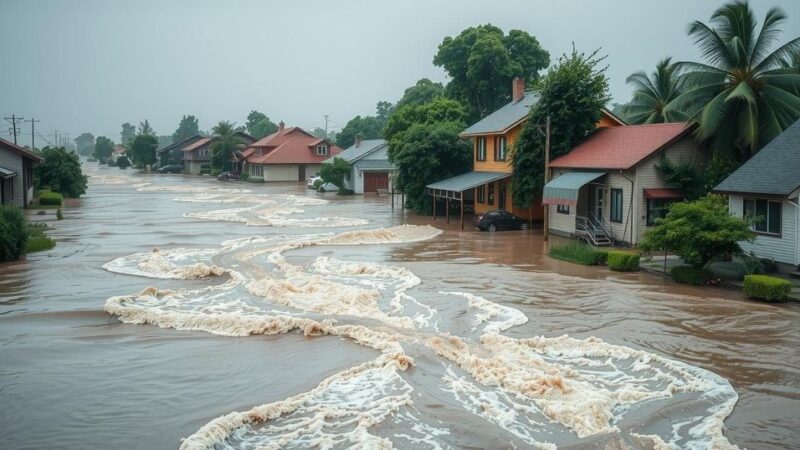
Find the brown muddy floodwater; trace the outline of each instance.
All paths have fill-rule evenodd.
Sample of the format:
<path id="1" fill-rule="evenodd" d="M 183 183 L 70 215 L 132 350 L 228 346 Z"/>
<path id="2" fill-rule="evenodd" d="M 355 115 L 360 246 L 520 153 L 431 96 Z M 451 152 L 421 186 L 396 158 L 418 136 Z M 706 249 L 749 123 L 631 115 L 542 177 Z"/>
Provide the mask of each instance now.
<path id="1" fill-rule="evenodd" d="M 66 448 L 346 448 L 350 447 L 445 448 L 800 448 L 800 309 L 797 304 L 770 305 L 751 302 L 730 291 L 686 287 L 646 273 L 622 274 L 555 261 L 545 256 L 546 246 L 537 232 L 476 233 L 401 212 L 385 198 L 317 194 L 295 184 L 220 183 L 212 179 L 138 174 L 87 164 L 91 185 L 85 197 L 69 206 L 51 234 L 59 243 L 55 249 L 0 268 L 0 449 Z M 53 221 L 54 214 L 39 216 L 30 210 L 32 220 Z"/>

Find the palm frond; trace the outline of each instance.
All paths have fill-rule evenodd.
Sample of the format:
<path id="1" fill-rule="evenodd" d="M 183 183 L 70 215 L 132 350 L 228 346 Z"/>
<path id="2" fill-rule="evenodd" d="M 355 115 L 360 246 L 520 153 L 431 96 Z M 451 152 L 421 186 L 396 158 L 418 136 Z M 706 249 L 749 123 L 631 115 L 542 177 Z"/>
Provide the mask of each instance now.
<path id="1" fill-rule="evenodd" d="M 705 24 L 699 21 L 695 21 L 689 25 L 688 33 L 694 40 L 696 44 L 700 47 L 702 57 L 707 60 L 712 64 L 730 67 L 731 63 L 728 53 L 728 48 L 725 40 L 722 39 L 717 32 L 709 27 Z"/>
<path id="2" fill-rule="evenodd" d="M 776 41 L 782 31 L 776 27 L 781 23 L 785 21 L 787 17 L 783 10 L 777 7 L 773 7 L 767 12 L 758 37 L 755 42 L 751 51 L 750 60 L 753 64 L 759 63 L 767 53 L 769 48 L 774 41 Z"/>
<path id="3" fill-rule="evenodd" d="M 754 72 L 760 72 L 779 67 L 781 67 L 782 62 L 786 59 L 795 57 L 800 51 L 800 36 L 784 44 L 764 58 L 754 67 Z"/>

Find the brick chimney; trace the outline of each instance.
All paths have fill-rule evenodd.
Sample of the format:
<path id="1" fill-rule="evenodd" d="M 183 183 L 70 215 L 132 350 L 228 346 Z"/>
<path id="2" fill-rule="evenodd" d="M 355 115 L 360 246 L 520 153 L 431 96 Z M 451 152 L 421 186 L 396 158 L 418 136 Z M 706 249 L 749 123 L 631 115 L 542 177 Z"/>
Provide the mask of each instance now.
<path id="1" fill-rule="evenodd" d="M 512 81 L 512 102 L 518 102 L 523 98 L 525 94 L 525 79 L 520 77 L 515 77 Z"/>
<path id="2" fill-rule="evenodd" d="M 282 121 L 280 121 L 278 125 L 279 127 L 279 132 L 283 132 L 285 127 L 285 123 Z"/>
<path id="3" fill-rule="evenodd" d="M 356 148 L 360 147 L 360 146 L 362 142 L 362 136 L 361 134 L 357 134 L 355 137 L 355 144 L 354 144 Z"/>

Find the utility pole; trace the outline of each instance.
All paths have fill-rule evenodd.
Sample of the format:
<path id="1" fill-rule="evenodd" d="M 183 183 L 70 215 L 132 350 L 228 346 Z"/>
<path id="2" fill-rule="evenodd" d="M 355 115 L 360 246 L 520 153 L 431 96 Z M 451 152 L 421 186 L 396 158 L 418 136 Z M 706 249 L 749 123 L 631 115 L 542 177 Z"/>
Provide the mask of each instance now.
<path id="1" fill-rule="evenodd" d="M 325 123 L 325 134 L 326 140 L 328 137 L 328 123 L 329 115 L 325 114 L 327 115 L 324 115 Z"/>
<path id="2" fill-rule="evenodd" d="M 41 120 L 37 120 L 34 118 L 30 118 L 32 119 L 25 121 L 31 123 L 31 150 L 35 150 L 35 123 L 40 122 L 41 122 Z"/>
<path id="3" fill-rule="evenodd" d="M 545 161 L 544 182 L 545 186 L 550 180 L 550 171 L 549 167 L 550 157 L 550 130 L 551 120 L 548 114 L 546 121 L 545 144 Z M 549 204 L 544 204 L 544 220 L 543 237 L 544 241 L 549 241 Z"/>
<path id="4" fill-rule="evenodd" d="M 17 126 L 17 122 L 21 122 L 24 118 L 16 116 L 13 113 L 11 117 L 5 117 L 5 120 L 9 121 L 12 126 L 9 130 L 13 136 L 14 144 L 17 145 L 17 136 L 20 130 Z"/>

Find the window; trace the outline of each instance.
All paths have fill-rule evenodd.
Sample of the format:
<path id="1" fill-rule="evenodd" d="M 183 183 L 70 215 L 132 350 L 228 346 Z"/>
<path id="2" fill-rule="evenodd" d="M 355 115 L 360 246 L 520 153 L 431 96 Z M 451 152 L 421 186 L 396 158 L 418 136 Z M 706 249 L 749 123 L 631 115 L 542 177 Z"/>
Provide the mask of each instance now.
<path id="1" fill-rule="evenodd" d="M 495 141 L 495 148 L 494 157 L 495 161 L 506 161 L 506 137 L 502 136 L 498 136 Z"/>
<path id="2" fill-rule="evenodd" d="M 611 206 L 610 216 L 610 220 L 613 222 L 621 223 L 623 215 L 623 189 L 616 189 L 612 188 L 611 191 L 610 208 Z"/>
<path id="3" fill-rule="evenodd" d="M 327 155 L 328 151 L 328 147 L 326 144 L 316 145 L 316 154 L 319 156 L 323 156 Z"/>
<path id="4" fill-rule="evenodd" d="M 745 218 L 756 219 L 752 226 L 754 231 L 761 233 L 781 235 L 782 206 L 781 202 L 762 199 L 745 198 L 743 204 L 743 213 Z"/>
<path id="5" fill-rule="evenodd" d="M 253 164 L 249 166 L 250 170 L 249 171 L 250 175 L 260 177 L 264 176 L 263 175 L 263 166 L 259 164 Z"/>
<path id="6" fill-rule="evenodd" d="M 675 201 L 671 199 L 647 199 L 647 207 L 646 226 L 654 226 L 657 219 L 666 217 L 670 207 Z"/>
<path id="7" fill-rule="evenodd" d="M 259 148 L 257 150 L 256 148 L 255 154 L 256 152 L 256 156 L 263 156 L 263 149 Z"/>
<path id="8" fill-rule="evenodd" d="M 486 137 L 478 137 L 476 140 L 476 161 L 486 161 Z"/>
<path id="9" fill-rule="evenodd" d="M 485 193 L 486 189 L 485 185 L 481 185 L 477 187 L 477 202 L 480 203 L 485 203 Z"/>
<path id="10" fill-rule="evenodd" d="M 570 213 L 570 209 L 569 205 L 566 205 L 558 204 L 556 209 L 557 213 L 564 214 L 568 214 Z"/>
<path id="11" fill-rule="evenodd" d="M 488 205 L 494 205 L 494 183 L 489 183 L 488 186 Z"/>

